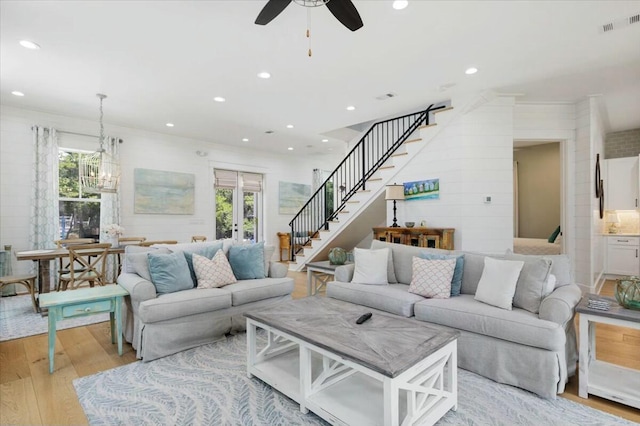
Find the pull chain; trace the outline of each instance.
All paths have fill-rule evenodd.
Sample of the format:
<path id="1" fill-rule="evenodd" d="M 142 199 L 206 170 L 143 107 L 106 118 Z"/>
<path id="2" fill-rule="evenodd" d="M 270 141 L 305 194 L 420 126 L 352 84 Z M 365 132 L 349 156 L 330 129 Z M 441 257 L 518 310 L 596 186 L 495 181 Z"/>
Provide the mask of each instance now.
<path id="1" fill-rule="evenodd" d="M 306 36 L 308 40 L 308 56 L 311 57 L 312 55 L 311 45 L 310 28 L 311 12 L 311 8 L 307 8 L 307 27 Z"/>

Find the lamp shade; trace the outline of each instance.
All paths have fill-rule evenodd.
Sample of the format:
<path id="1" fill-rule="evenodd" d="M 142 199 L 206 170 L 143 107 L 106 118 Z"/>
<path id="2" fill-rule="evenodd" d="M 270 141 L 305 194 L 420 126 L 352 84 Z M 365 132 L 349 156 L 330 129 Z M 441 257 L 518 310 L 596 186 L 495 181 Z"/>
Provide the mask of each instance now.
<path id="1" fill-rule="evenodd" d="M 386 188 L 385 200 L 402 200 L 405 198 L 404 195 L 404 185 L 400 184 L 394 184 L 392 185 L 387 185 Z"/>
<path id="2" fill-rule="evenodd" d="M 619 217 L 617 213 L 608 213 L 607 216 L 606 222 L 609 223 L 620 223 L 620 221 Z"/>

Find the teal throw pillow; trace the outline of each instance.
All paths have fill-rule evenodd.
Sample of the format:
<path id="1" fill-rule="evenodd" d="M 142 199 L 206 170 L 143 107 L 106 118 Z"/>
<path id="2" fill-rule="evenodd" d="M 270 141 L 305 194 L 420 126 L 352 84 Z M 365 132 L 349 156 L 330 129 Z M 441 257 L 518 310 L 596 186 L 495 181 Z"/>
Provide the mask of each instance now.
<path id="1" fill-rule="evenodd" d="M 217 251 L 223 249 L 223 242 L 218 242 L 220 243 L 210 245 L 196 250 L 184 251 L 182 252 L 187 262 L 193 283 L 195 288 L 197 285 L 197 279 L 193 265 L 193 254 L 197 254 L 205 257 L 210 260 L 214 257 Z"/>
<path id="2" fill-rule="evenodd" d="M 235 245 L 230 247 L 228 255 L 230 264 L 234 274 L 238 280 L 264 278 L 266 277 L 264 263 L 264 242 L 247 245 Z"/>
<path id="3" fill-rule="evenodd" d="M 441 260 L 456 259 L 456 262 L 453 276 L 451 284 L 451 291 L 450 295 L 451 297 L 460 295 L 462 283 L 462 279 L 464 267 L 464 255 L 449 255 L 430 253 L 424 253 L 420 253 L 420 258 L 424 259 L 433 260 Z"/>
<path id="4" fill-rule="evenodd" d="M 554 243 L 558 236 L 560 232 L 560 226 L 558 226 L 550 236 L 548 239 L 549 244 L 550 243 Z"/>
<path id="5" fill-rule="evenodd" d="M 165 294 L 190 289 L 194 287 L 185 257 L 182 252 L 174 252 L 176 253 L 163 254 L 149 253 L 148 255 L 151 280 L 155 287 L 158 294 Z"/>

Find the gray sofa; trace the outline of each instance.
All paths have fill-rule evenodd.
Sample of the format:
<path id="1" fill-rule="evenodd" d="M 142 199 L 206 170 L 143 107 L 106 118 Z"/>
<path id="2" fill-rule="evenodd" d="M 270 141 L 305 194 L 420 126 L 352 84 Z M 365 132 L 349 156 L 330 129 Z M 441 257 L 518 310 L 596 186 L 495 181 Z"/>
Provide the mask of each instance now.
<path id="1" fill-rule="evenodd" d="M 294 282 L 292 278 L 288 278 L 286 265 L 270 261 L 275 249 L 273 246 L 265 246 L 264 253 L 267 278 L 243 280 L 218 288 L 192 288 L 176 292 L 158 295 L 152 282 L 138 274 L 131 265 L 134 253 L 145 250 L 137 247 L 127 247 L 122 272 L 116 281 L 129 292 L 123 311 L 125 340 L 131 343 L 139 359 L 149 361 L 218 340 L 227 334 L 246 330 L 246 320 L 243 316 L 244 312 L 257 308 L 269 306 L 291 298 Z M 192 251 L 217 242 L 153 246 L 150 250 L 183 251 Z M 226 243 L 224 249 L 226 254 L 229 247 Z"/>
<path id="2" fill-rule="evenodd" d="M 458 365 L 462 368 L 476 373 L 498 382 L 520 387 L 547 398 L 555 398 L 556 394 L 562 393 L 569 377 L 576 373 L 577 353 L 574 320 L 575 308 L 581 297 L 581 290 L 571 280 L 569 259 L 562 255 L 544 257 L 552 260 L 551 273 L 558 279 L 552 293 L 542 299 L 537 314 L 515 307 L 511 310 L 503 309 L 477 301 L 474 297 L 483 270 L 485 254 L 422 248 L 386 243 L 374 240 L 371 249 L 389 247 L 393 256 L 387 268 L 392 268 L 398 283 L 386 285 L 351 284 L 354 270 L 354 264 L 341 266 L 336 269 L 335 280 L 327 284 L 327 296 L 441 326 L 459 330 L 461 334 L 458 340 Z M 447 254 L 464 254 L 464 266 L 461 294 L 447 299 L 428 299 L 408 292 L 412 271 L 412 258 L 425 251 Z M 523 260 L 528 263 L 542 257 L 508 254 L 502 256 L 491 255 L 491 257 Z"/>

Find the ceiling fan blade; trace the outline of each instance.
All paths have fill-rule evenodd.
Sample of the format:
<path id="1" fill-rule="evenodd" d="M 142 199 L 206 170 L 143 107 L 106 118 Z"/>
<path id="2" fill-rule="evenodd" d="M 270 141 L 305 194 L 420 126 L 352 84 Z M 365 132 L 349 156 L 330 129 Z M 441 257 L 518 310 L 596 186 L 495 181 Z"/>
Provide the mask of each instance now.
<path id="1" fill-rule="evenodd" d="M 352 31 L 356 31 L 363 26 L 362 20 L 357 10 L 351 1 L 352 0 L 331 0 L 326 3 L 326 6 L 333 15 L 346 27 Z"/>
<path id="2" fill-rule="evenodd" d="M 261 11 L 254 23 L 260 25 L 265 25 L 272 21 L 276 17 L 290 4 L 292 0 L 269 0 L 268 2 Z"/>

